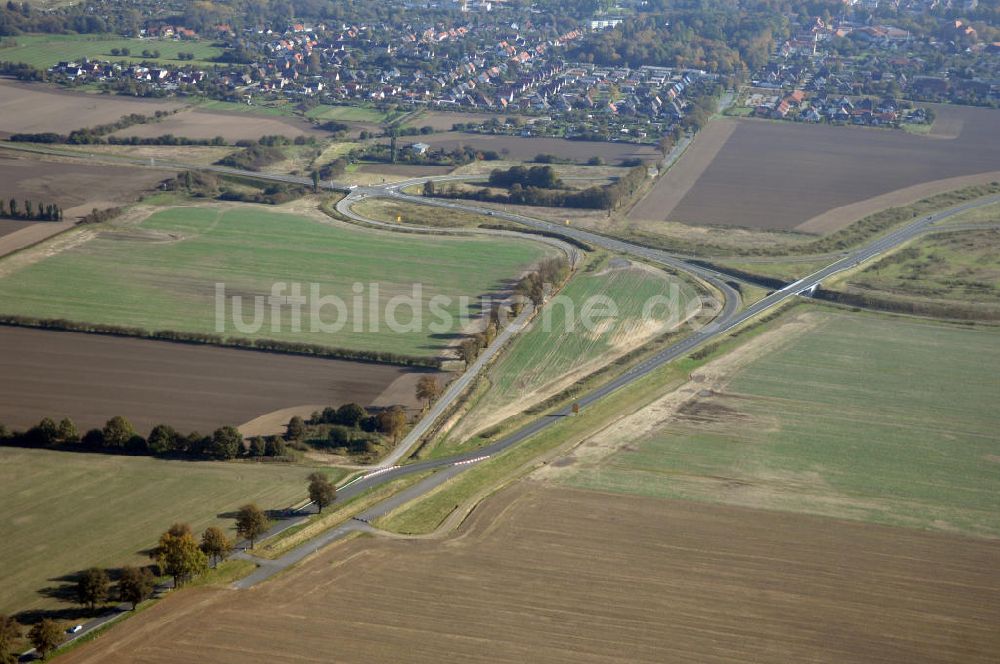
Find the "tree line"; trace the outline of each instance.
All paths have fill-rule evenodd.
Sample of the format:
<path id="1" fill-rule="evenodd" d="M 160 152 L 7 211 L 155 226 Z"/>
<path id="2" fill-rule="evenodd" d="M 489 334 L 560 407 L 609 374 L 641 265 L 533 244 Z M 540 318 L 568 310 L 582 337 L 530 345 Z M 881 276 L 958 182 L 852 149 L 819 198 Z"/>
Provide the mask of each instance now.
<path id="1" fill-rule="evenodd" d="M 56 204 L 34 203 L 27 199 L 23 201 L 23 206 L 19 206 L 17 200 L 12 197 L 7 201 L 0 197 L 0 217 L 15 219 L 50 221 L 61 221 L 63 217 L 63 210 Z"/>
<path id="2" fill-rule="evenodd" d="M 128 604 L 133 612 L 143 602 L 151 598 L 156 590 L 159 577 L 170 577 L 174 589 L 179 588 L 227 559 L 239 544 L 219 526 L 209 526 L 197 539 L 189 523 L 177 522 L 160 536 L 156 545 L 148 552 L 153 565 L 140 566 L 126 565 L 117 569 L 89 568 L 76 575 L 68 594 L 93 617 L 111 601 Z M 246 541 L 250 550 L 271 527 L 272 521 L 268 514 L 253 502 L 239 508 L 234 516 L 236 535 Z M 65 632 L 55 620 L 45 617 L 33 625 L 26 636 L 44 660 L 64 642 Z M 336 500 L 336 487 L 325 473 L 313 472 L 307 477 L 309 498 L 319 513 Z M 0 614 L 0 664 L 13 664 L 17 659 L 13 644 L 22 637 L 22 626 L 12 617 Z"/>
<path id="3" fill-rule="evenodd" d="M 425 184 L 423 192 L 424 196 L 434 196 L 456 199 L 464 199 L 505 204 L 611 210 L 619 207 L 630 199 L 647 177 L 647 167 L 643 164 L 630 169 L 615 181 L 606 185 L 592 186 L 579 191 L 573 190 L 545 188 L 514 181 L 506 192 L 496 192 L 487 187 L 473 191 L 459 189 L 453 182 L 444 189 L 437 189 L 431 181 Z M 497 181 L 510 181 L 514 178 L 505 172 L 497 170 Z"/>
<path id="4" fill-rule="evenodd" d="M 548 292 L 555 289 L 565 281 L 570 272 L 570 266 L 566 257 L 554 257 L 542 261 L 536 269 L 522 277 L 514 287 L 514 295 L 509 311 L 515 317 L 520 314 L 524 302 L 529 301 L 536 307 L 543 305 Z M 474 334 L 461 341 L 458 347 L 459 356 L 468 366 L 493 342 L 500 331 L 505 313 L 504 309 L 498 306 L 494 306 L 486 312 L 482 331 Z"/>
<path id="5" fill-rule="evenodd" d="M 171 342 L 212 345 L 286 354 L 345 359 L 357 361 L 404 366 L 415 366 L 439 369 L 441 365 L 441 358 L 413 356 L 385 351 L 373 351 L 350 349 L 315 344 L 265 339 L 255 339 L 240 337 L 226 337 L 210 333 L 163 330 L 151 331 L 143 328 L 57 319 L 46 319 L 17 315 L 0 314 L 0 325 L 71 331 L 94 334 L 162 340 Z M 100 211 L 97 216 L 102 216 L 111 211 Z M 87 223 L 91 215 L 87 215 L 81 223 Z"/>
<path id="6" fill-rule="evenodd" d="M 146 124 L 158 122 L 177 111 L 158 110 L 151 116 L 135 113 L 128 114 L 111 123 L 107 123 L 88 128 L 84 128 L 71 131 L 68 135 L 64 135 L 52 132 L 36 133 L 22 133 L 12 135 L 9 140 L 18 142 L 77 144 L 102 144 L 106 142 L 103 137 L 123 129 L 139 124 Z"/>
<path id="7" fill-rule="evenodd" d="M 155 425 L 147 437 L 141 436 L 126 417 L 116 416 L 109 419 L 102 428 L 93 428 L 81 434 L 71 419 L 65 418 L 57 423 L 51 418 L 45 417 L 36 425 L 25 431 L 10 431 L 0 424 L 0 445 L 114 454 L 212 460 L 229 460 L 239 458 L 261 458 L 288 459 L 287 445 L 278 437 L 257 438 L 245 447 L 242 434 L 233 426 L 221 426 L 207 436 L 194 432 L 184 435 L 168 424 Z"/>

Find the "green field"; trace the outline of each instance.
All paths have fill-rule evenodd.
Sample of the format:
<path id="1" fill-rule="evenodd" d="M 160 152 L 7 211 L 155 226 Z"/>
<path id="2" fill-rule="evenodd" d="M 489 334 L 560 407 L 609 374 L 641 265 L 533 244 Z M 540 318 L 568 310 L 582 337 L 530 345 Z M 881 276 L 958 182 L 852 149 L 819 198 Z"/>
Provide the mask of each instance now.
<path id="1" fill-rule="evenodd" d="M 283 100 L 250 104 L 208 99 L 202 99 L 197 102 L 198 109 L 209 111 L 238 112 L 259 115 L 281 117 L 292 117 L 297 115 L 295 104 Z"/>
<path id="2" fill-rule="evenodd" d="M 347 122 L 381 123 L 389 119 L 390 114 L 370 107 L 356 106 L 342 106 L 320 105 L 309 110 L 306 114 L 307 118 L 323 121 L 333 120 Z"/>
<path id="3" fill-rule="evenodd" d="M 231 529 L 234 521 L 217 517 L 248 502 L 256 502 L 264 509 L 281 509 L 297 503 L 306 497 L 306 476 L 315 469 L 300 465 L 170 461 L 141 457 L 129 457 L 0 447 L 0 484 L 3 494 L 4 513 L 0 518 L 0 566 L 5 580 L 0 598 L 0 614 L 32 609 L 73 609 L 72 605 L 38 594 L 41 589 L 63 585 L 59 578 L 91 566 L 116 567 L 126 564 L 147 564 L 149 559 L 139 553 L 154 545 L 159 534 L 176 521 L 189 522 L 197 533 L 212 524 Z"/>
<path id="4" fill-rule="evenodd" d="M 515 416 L 533 403 L 538 403 L 567 386 L 565 378 L 572 374 L 575 382 L 617 357 L 673 327 L 669 320 L 672 311 L 686 312 L 696 294 L 691 284 L 672 277 L 663 272 L 632 265 L 622 259 L 599 260 L 572 278 L 561 293 L 547 303 L 530 328 L 520 335 L 487 374 L 488 387 L 475 402 L 453 438 L 455 443 L 473 430 L 480 430 L 504 416 Z M 598 303 L 596 298 L 606 298 L 616 306 L 617 314 L 610 316 L 593 315 L 591 325 L 582 320 L 587 301 Z M 669 311 L 664 305 L 653 308 L 649 320 L 642 317 L 644 306 L 657 296 L 674 297 Z M 678 320 L 685 320 L 686 313 L 678 313 Z M 513 405 L 518 406 L 509 413 L 504 409 Z"/>
<path id="5" fill-rule="evenodd" d="M 459 297 L 468 296 L 472 315 L 481 295 L 502 290 L 529 265 L 555 250 L 532 241 L 489 238 L 436 238 L 357 229 L 246 205 L 237 207 L 179 207 L 157 212 L 137 226 L 119 228 L 103 225 L 93 239 L 17 270 L 0 280 L 0 313 L 137 327 L 145 329 L 216 333 L 216 283 L 225 284 L 226 294 L 242 296 L 242 321 L 254 322 L 254 298 L 268 298 L 275 283 L 300 284 L 302 296 L 310 297 L 312 284 L 317 284 L 320 297 L 339 296 L 346 308 L 342 313 L 330 305 L 322 310 L 322 323 L 344 322 L 339 332 L 314 331 L 308 304 L 301 309 L 300 332 L 294 331 L 291 306 L 282 306 L 274 319 L 265 300 L 261 300 L 262 327 L 258 333 L 242 331 L 234 325 L 234 300 L 227 298 L 224 336 L 265 338 L 319 344 L 330 347 L 428 357 L 439 355 L 450 340 L 448 332 L 430 327 L 441 319 L 430 307 L 433 295 L 450 296 L 451 303 L 441 309 L 455 316 L 461 311 Z M 394 319 L 401 325 L 420 323 L 417 330 L 393 330 L 387 322 L 387 307 L 394 296 L 413 297 L 415 285 L 423 289 L 413 307 L 399 306 Z M 423 321 L 416 321 L 411 310 L 416 309 Z"/>
<path id="6" fill-rule="evenodd" d="M 656 425 L 654 433 L 635 439 L 617 439 L 608 431 L 606 444 L 625 447 L 595 465 L 572 468 L 567 480 L 571 485 L 608 491 L 726 503 L 994 537 L 1000 535 L 1000 410 L 1000 384 L 995 375 L 1000 362 L 1000 335 L 996 329 L 963 327 L 865 314 L 823 312 L 819 327 L 791 339 L 778 351 L 760 357 L 741 370 L 721 393 L 700 396 L 682 407 L 678 415 Z"/>
<path id="7" fill-rule="evenodd" d="M 852 286 L 889 294 L 980 303 L 1000 303 L 1000 229 L 987 229 L 934 234 L 920 239 L 886 257 L 859 273 L 848 278 L 847 283 Z"/>
<path id="8" fill-rule="evenodd" d="M 5 43 L 14 41 L 17 45 L 0 48 L 0 60 L 25 63 L 44 70 L 62 61 L 78 61 L 85 57 L 94 60 L 141 62 L 154 62 L 165 65 L 192 64 L 198 66 L 208 66 L 223 53 L 223 49 L 212 45 L 207 41 L 191 41 L 127 38 L 93 35 L 23 35 L 5 38 Z M 129 48 L 130 56 L 113 56 L 111 50 L 115 48 Z M 160 59 L 145 58 L 141 55 L 144 50 L 160 51 Z M 194 54 L 195 60 L 182 61 L 176 56 L 182 52 Z"/>

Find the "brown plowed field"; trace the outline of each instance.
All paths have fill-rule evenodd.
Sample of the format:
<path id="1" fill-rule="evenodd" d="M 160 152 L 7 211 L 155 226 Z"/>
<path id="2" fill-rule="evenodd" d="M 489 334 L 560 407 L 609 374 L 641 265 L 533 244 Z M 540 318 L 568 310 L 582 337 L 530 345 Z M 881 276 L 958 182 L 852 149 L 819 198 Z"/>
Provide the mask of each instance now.
<path id="1" fill-rule="evenodd" d="M 208 432 L 223 424 L 237 425 L 278 409 L 307 404 L 339 405 L 350 400 L 368 405 L 376 401 L 388 387 L 411 371 L 399 367 L 97 335 L 7 327 L 0 327 L 0 421 L 10 427 L 27 427 L 47 416 L 57 419 L 68 416 L 82 429 L 98 426 L 114 415 L 124 415 L 144 434 L 157 423 L 168 423 L 179 429 Z M 413 404 L 412 391 L 397 394 L 401 403 Z"/>
<path id="2" fill-rule="evenodd" d="M 13 158 L 5 151 L 0 157 L 0 197 L 32 200 L 37 202 L 58 204 L 64 211 L 64 219 L 73 220 L 95 208 L 104 208 L 135 200 L 140 192 L 153 190 L 155 185 L 169 176 L 168 172 L 133 167 L 90 164 L 79 161 L 68 161 L 44 160 L 26 156 Z"/>
<path id="3" fill-rule="evenodd" d="M 123 116 L 132 113 L 151 115 L 158 110 L 169 110 L 181 107 L 183 103 L 177 101 L 141 99 L 112 95 L 100 95 L 70 92 L 43 85 L 26 83 L 0 78 L 0 139 L 15 133 L 36 133 L 53 132 L 67 134 L 73 130 L 116 121 Z"/>
<path id="4" fill-rule="evenodd" d="M 840 218 L 807 225 L 798 230 L 828 232 L 855 221 L 859 212 L 871 213 L 852 205 L 909 187 L 909 198 L 915 200 L 927 194 L 917 185 L 1000 170 L 1000 150 L 996 149 L 996 136 L 1000 134 L 1000 112 L 990 109 L 938 105 L 936 130 L 926 137 L 900 131 L 743 119 L 711 123 L 706 133 L 659 182 L 646 199 L 635 206 L 628 219 L 634 222 L 668 220 L 694 224 L 741 226 L 772 229 L 793 229 L 836 208 L 845 208 Z M 710 136 L 727 131 L 730 121 L 737 127 L 718 151 Z M 698 177 L 690 186 L 692 168 Z M 678 202 L 677 192 L 689 187 Z M 704 155 L 712 159 L 706 168 Z"/>
<path id="5" fill-rule="evenodd" d="M 306 121 L 295 118 L 256 115 L 248 113 L 193 110 L 187 110 L 171 116 L 158 123 L 137 125 L 117 131 L 113 135 L 123 137 L 155 138 L 166 134 L 193 139 L 210 139 L 220 136 L 230 142 L 241 140 L 256 140 L 265 135 L 282 135 L 290 138 L 301 135 L 321 137 L 329 137 L 329 133 L 315 128 Z"/>
<path id="6" fill-rule="evenodd" d="M 210 590 L 182 592 L 63 657 L 66 664 L 306 662 L 370 663 L 596 663 L 849 662 L 993 662 L 1000 646 L 999 546 L 995 543 L 799 515 L 549 488 L 524 481 L 493 498 L 474 512 L 462 535 L 448 541 L 356 540 L 329 548 L 300 567 L 250 591 Z"/>
<path id="7" fill-rule="evenodd" d="M 423 142 L 435 148 L 454 149 L 462 145 L 480 150 L 493 150 L 500 153 L 506 148 L 506 159 L 518 161 L 530 161 L 540 154 L 548 154 L 578 162 L 584 162 L 595 156 L 601 156 L 607 163 L 615 164 L 621 160 L 632 158 L 641 158 L 653 161 L 659 158 L 659 152 L 652 146 L 623 143 L 578 141 L 555 138 L 527 137 L 494 135 L 483 135 L 454 132 L 447 132 L 433 135 L 410 137 L 399 143 L 404 146 L 412 143 Z"/>

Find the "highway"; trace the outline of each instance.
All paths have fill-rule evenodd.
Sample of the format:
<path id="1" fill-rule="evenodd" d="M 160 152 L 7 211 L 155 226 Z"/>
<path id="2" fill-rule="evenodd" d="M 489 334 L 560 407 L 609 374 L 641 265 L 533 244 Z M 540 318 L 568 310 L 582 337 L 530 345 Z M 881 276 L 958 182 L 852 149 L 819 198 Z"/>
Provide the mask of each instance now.
<path id="1" fill-rule="evenodd" d="M 416 204 L 451 208 L 495 217 L 548 233 L 553 233 L 700 277 L 715 287 L 723 295 L 723 305 L 714 320 L 676 343 L 662 350 L 605 384 L 595 388 L 578 398 L 577 403 L 584 408 L 647 375 L 664 365 L 722 336 L 742 324 L 818 286 L 833 275 L 858 266 L 928 231 L 949 230 L 934 225 L 968 210 L 1000 202 L 1000 195 L 989 196 L 920 218 L 855 250 L 847 252 L 827 266 L 769 295 L 741 311 L 738 292 L 726 281 L 732 278 L 717 271 L 691 264 L 669 253 L 572 227 L 559 225 L 510 212 L 403 194 L 400 189 L 434 178 L 419 178 L 375 187 L 353 187 L 334 182 L 322 183 L 324 189 L 342 191 L 348 194 L 338 206 L 338 210 L 349 210 L 352 203 L 367 197 L 384 197 Z M 439 470 L 405 493 L 406 500 L 419 497 L 452 477 L 548 428 L 571 413 L 569 405 L 560 410 L 539 418 L 486 446 L 450 457 L 425 460 L 403 465 L 387 464 L 355 479 L 338 489 L 337 502 L 342 503 L 382 484 L 414 474 Z M 265 579 L 332 541 L 370 527 L 361 516 L 303 545 L 275 561 L 258 561 L 262 566 L 239 586 L 248 587 Z M 205 170 L 246 177 L 312 186 L 311 180 L 292 176 L 248 172 L 222 167 L 210 167 L 172 162 L 159 162 L 157 168 Z M 382 514 L 399 505 L 399 496 L 372 507 L 366 515 Z M 392 226 L 349 212 L 350 218 L 377 226 Z M 402 460 L 410 449 L 401 444 L 392 461 Z M 86 155 L 44 149 L 40 151 L 81 158 Z M 149 166 L 143 160 L 131 160 L 142 166 Z"/>
<path id="2" fill-rule="evenodd" d="M 700 346 L 720 338 L 738 326 L 818 286 L 833 275 L 858 266 L 930 230 L 938 230 L 934 225 L 964 211 L 1000 202 L 999 194 L 916 219 L 906 226 L 877 239 L 812 274 L 770 294 L 742 311 L 738 311 L 738 300 L 728 298 L 721 312 L 712 322 L 626 371 L 616 378 L 584 394 L 575 401 L 584 408 L 634 382 Z M 403 493 L 383 501 L 357 517 L 294 550 L 277 560 L 264 562 L 254 573 L 236 585 L 243 588 L 253 586 L 329 543 L 358 532 L 371 530 L 368 521 L 428 492 L 465 470 L 545 430 L 563 418 L 572 415 L 570 405 L 539 418 L 486 446 L 448 457 L 378 468 L 338 489 L 337 502 L 347 501 L 384 483 L 414 474 L 438 471 Z M 686 264 L 681 260 L 658 251 L 580 230 L 564 228 L 511 213 L 494 212 L 497 216 L 514 221 L 528 220 L 533 227 L 548 230 L 553 226 L 570 237 L 683 270 L 693 272 L 718 284 L 724 275 Z M 387 187 L 351 191 L 351 200 L 365 196 L 391 196 L 410 200 Z M 442 203 L 447 206 L 480 212 L 479 207 Z M 734 290 L 723 282 L 727 292 Z"/>

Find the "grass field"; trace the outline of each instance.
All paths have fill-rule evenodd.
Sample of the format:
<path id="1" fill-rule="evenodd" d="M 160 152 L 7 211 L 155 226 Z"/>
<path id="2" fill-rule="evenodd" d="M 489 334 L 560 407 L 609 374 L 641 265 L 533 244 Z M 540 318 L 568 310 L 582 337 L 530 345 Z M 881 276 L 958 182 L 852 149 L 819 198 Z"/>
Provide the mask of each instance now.
<path id="1" fill-rule="evenodd" d="M 995 329 L 968 328 L 901 318 L 822 312 L 817 328 L 792 338 L 779 350 L 755 359 L 720 390 L 704 390 L 642 436 L 620 438 L 608 431 L 607 444 L 621 449 L 594 466 L 570 469 L 568 481 L 574 486 L 618 492 L 729 503 L 993 537 L 1000 536 L 1000 444 L 998 440 L 1000 388 L 995 372 L 1000 363 L 1000 339 Z"/>
<path id="2" fill-rule="evenodd" d="M 156 62 L 162 64 L 191 64 L 197 66 L 209 66 L 224 51 L 207 41 L 191 41 L 126 38 L 91 35 L 22 35 L 4 39 L 16 41 L 16 46 L 0 48 L 0 60 L 25 63 L 44 70 L 62 61 L 78 61 L 83 58 L 117 61 L 140 62 Z M 115 48 L 129 48 L 130 56 L 113 56 L 111 50 Z M 160 59 L 146 58 L 141 55 L 144 50 L 160 51 Z M 195 58 L 191 61 L 181 61 L 177 56 L 181 52 L 194 54 Z"/>
<path id="3" fill-rule="evenodd" d="M 140 552 L 154 545 L 158 536 L 175 521 L 189 522 L 197 532 L 212 524 L 232 529 L 232 520 L 217 517 L 247 502 L 256 502 L 264 509 L 285 508 L 305 498 L 306 476 L 314 469 L 295 465 L 168 461 L 146 458 L 0 448 L 0 485 L 3 489 L 4 514 L 0 519 L 0 565 L 5 580 L 0 598 L 0 613 L 42 608 L 76 610 L 73 606 L 41 594 L 42 589 L 61 586 L 60 578 L 91 566 L 112 567 L 149 561 Z"/>
<path id="4" fill-rule="evenodd" d="M 490 370 L 487 376 L 488 386 L 449 437 L 456 445 L 470 434 L 481 431 L 542 401 L 646 341 L 671 329 L 687 318 L 696 295 L 692 286 L 661 271 L 630 263 L 622 259 L 596 260 L 584 271 L 573 277 L 561 293 L 547 303 L 530 328 L 516 339 L 510 348 Z M 659 296 L 669 297 L 669 304 L 652 307 L 648 318 L 643 316 L 644 309 Z M 602 301 L 614 303 L 609 315 L 603 315 Z M 589 322 L 585 320 L 588 305 L 594 314 Z"/>
<path id="5" fill-rule="evenodd" d="M 262 309 L 260 333 L 240 332 L 233 323 L 234 303 L 227 302 L 225 335 L 263 337 L 360 350 L 379 351 L 426 357 L 441 354 L 450 339 L 448 332 L 429 327 L 442 319 L 428 307 L 434 294 L 453 298 L 442 310 L 457 316 L 460 296 L 469 296 L 474 307 L 479 296 L 502 290 L 528 266 L 553 250 L 536 242 L 490 238 L 437 238 L 409 236 L 349 228 L 250 206 L 172 208 L 157 212 L 135 227 L 80 229 L 80 241 L 56 254 L 24 266 L 0 280 L 1 313 L 194 332 L 215 332 L 215 284 L 224 282 L 227 294 L 244 296 L 243 320 L 253 323 L 253 297 L 268 297 L 275 283 L 302 284 L 302 295 L 309 297 L 312 283 L 318 284 L 320 296 L 338 295 L 347 306 L 343 314 L 331 305 L 321 312 L 327 326 L 339 320 L 347 322 L 339 332 L 314 331 L 309 306 L 302 308 L 301 333 L 293 330 L 291 306 L 283 306 L 275 319 Z M 395 296 L 413 296 L 415 284 L 423 288 L 414 308 L 421 318 L 417 320 L 406 303 L 396 309 L 396 320 L 402 325 L 420 323 L 418 331 L 396 332 L 388 325 L 388 305 Z M 355 312 L 355 284 L 362 284 L 361 318 Z"/>
<path id="6" fill-rule="evenodd" d="M 357 106 L 341 106 L 319 105 L 309 110 L 305 115 L 309 118 L 321 121 L 333 120 L 347 122 L 381 123 L 386 121 L 390 118 L 391 114 L 369 107 Z"/>
<path id="7" fill-rule="evenodd" d="M 272 116 L 291 117 L 296 115 L 295 105 L 285 100 L 271 101 L 260 103 L 250 104 L 210 99 L 198 100 L 198 108 L 207 111 L 236 112 Z"/>
<path id="8" fill-rule="evenodd" d="M 1000 303 L 1000 230 L 992 229 L 933 234 L 918 240 L 847 279 L 848 286 L 897 295 L 980 303 Z"/>

